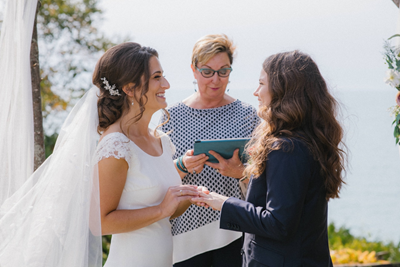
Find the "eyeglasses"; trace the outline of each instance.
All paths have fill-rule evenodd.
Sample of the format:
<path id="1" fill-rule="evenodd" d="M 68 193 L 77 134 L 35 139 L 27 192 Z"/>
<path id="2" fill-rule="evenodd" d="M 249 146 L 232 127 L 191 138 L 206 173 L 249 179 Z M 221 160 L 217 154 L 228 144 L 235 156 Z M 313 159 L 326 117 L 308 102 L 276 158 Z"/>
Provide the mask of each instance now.
<path id="1" fill-rule="evenodd" d="M 228 77 L 232 71 L 234 69 L 230 68 L 224 68 L 217 70 L 215 70 L 207 68 L 202 68 L 200 69 L 196 67 L 196 69 L 200 72 L 202 76 L 206 78 L 210 78 L 214 76 L 215 72 L 217 72 L 219 77 Z"/>

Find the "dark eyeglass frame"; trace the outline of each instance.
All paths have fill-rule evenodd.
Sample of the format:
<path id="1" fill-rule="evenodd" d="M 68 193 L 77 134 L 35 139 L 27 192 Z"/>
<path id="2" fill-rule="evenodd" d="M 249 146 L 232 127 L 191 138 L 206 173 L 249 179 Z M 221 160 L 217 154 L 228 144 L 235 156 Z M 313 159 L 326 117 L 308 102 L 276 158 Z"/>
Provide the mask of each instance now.
<path id="1" fill-rule="evenodd" d="M 232 67 L 226 68 L 222 68 L 218 70 L 214 70 L 209 68 L 201 68 L 199 69 L 196 65 L 196 70 L 198 70 L 204 78 L 210 78 L 214 76 L 215 72 L 217 72 L 219 77 L 228 77 L 233 70 Z M 213 72 L 212 75 L 208 76 L 206 76 L 203 74 L 203 70 L 208 70 Z M 222 71 L 223 70 L 230 70 L 230 72 L 226 75 L 221 75 L 220 71 Z"/>

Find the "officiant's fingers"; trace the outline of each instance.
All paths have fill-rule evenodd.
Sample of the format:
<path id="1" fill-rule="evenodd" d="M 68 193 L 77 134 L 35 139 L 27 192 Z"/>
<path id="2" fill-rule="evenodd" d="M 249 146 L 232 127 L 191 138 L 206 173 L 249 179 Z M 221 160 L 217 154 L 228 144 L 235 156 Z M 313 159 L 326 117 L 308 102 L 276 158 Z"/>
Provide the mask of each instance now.
<path id="1" fill-rule="evenodd" d="M 224 159 L 221 155 L 214 151 L 210 150 L 209 153 L 215 157 L 219 162 L 219 164 L 223 164 L 226 160 L 227 159 Z"/>
<path id="2" fill-rule="evenodd" d="M 218 169 L 219 165 L 219 163 L 217 163 L 207 162 L 209 161 L 205 162 L 205 164 L 215 169 Z"/>
<path id="3" fill-rule="evenodd" d="M 219 162 L 220 163 L 211 163 L 207 162 L 206 164 L 210 166 L 211 167 L 216 169 L 216 172 L 220 173 L 222 175 L 231 177 L 235 178 L 239 178 L 243 177 L 243 172 L 244 168 L 242 162 L 240 161 L 239 154 L 239 149 L 236 149 L 233 154 L 232 158 L 228 159 L 227 160 L 223 158 L 217 153 L 213 151 L 208 152 L 216 157 Z"/>
<path id="4" fill-rule="evenodd" d="M 242 162 L 240 161 L 239 152 L 241 150 L 237 149 L 236 149 L 233 154 L 232 159 L 231 157 L 232 160 Z"/>
<path id="5" fill-rule="evenodd" d="M 227 174 L 228 160 L 224 159 L 221 155 L 214 151 L 209 151 L 209 153 L 215 157 L 219 162 L 220 163 L 216 163 L 206 162 L 207 165 L 215 169 L 216 171 L 217 172 L 221 174 L 221 175 L 228 176 Z"/>
<path id="6" fill-rule="evenodd" d="M 196 173 L 200 173 L 203 170 L 205 162 L 208 160 L 208 156 L 206 156 L 206 154 L 193 155 L 193 150 L 188 150 L 184 156 L 183 158 L 183 162 L 186 168 L 190 172 L 194 174 Z"/>

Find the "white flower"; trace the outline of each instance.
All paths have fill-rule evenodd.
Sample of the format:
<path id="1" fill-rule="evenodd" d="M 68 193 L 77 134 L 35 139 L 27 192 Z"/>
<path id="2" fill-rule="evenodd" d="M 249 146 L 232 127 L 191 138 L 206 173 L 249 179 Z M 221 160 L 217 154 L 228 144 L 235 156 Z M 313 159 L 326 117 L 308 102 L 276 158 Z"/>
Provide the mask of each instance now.
<path id="1" fill-rule="evenodd" d="M 394 87 L 398 87 L 400 84 L 400 73 L 392 69 L 391 69 L 387 71 L 385 79 L 384 78 L 385 83 L 386 83 Z"/>

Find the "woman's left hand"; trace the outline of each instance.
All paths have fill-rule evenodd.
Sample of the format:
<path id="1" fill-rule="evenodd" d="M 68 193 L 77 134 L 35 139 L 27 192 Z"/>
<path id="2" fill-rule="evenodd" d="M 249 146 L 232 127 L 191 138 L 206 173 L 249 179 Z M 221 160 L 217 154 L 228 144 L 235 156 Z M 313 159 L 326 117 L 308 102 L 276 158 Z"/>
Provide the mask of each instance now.
<path id="1" fill-rule="evenodd" d="M 192 198 L 192 202 L 203 203 L 208 206 L 209 206 L 214 210 L 221 210 L 223 204 L 229 197 L 224 196 L 216 193 L 214 192 L 207 194 L 201 192 L 199 197 L 196 197 Z"/>
<path id="2" fill-rule="evenodd" d="M 209 153 L 215 157 L 219 162 L 220 163 L 213 163 L 206 161 L 205 164 L 213 168 L 222 175 L 239 179 L 243 177 L 243 172 L 245 168 L 241 161 L 239 157 L 239 149 L 236 149 L 233 154 L 232 158 L 228 159 L 224 159 L 222 156 L 217 153 L 213 151 L 209 151 Z"/>

